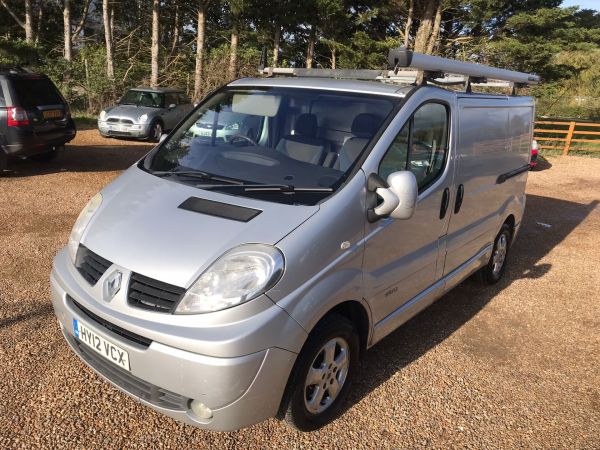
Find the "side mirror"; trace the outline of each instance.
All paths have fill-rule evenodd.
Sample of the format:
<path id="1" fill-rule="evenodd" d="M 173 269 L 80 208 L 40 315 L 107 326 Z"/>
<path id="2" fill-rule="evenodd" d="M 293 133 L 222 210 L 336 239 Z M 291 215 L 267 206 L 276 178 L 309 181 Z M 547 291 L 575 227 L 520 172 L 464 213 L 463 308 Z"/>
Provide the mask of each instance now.
<path id="1" fill-rule="evenodd" d="M 168 136 L 168 134 L 164 133 L 160 136 L 159 141 L 159 143 L 162 143 Z"/>
<path id="2" fill-rule="evenodd" d="M 379 175 L 372 173 L 367 180 L 367 190 L 373 194 L 371 197 L 370 202 L 373 206 L 367 210 L 367 217 L 370 223 L 385 217 L 391 217 L 395 219 L 410 219 L 414 213 L 417 201 L 418 189 L 416 179 L 413 173 L 409 171 L 398 171 L 389 175 L 387 181 L 383 180 Z"/>
<path id="3" fill-rule="evenodd" d="M 176 108 L 177 105 L 175 104 L 170 104 L 168 107 L 168 109 L 172 110 L 172 109 Z"/>

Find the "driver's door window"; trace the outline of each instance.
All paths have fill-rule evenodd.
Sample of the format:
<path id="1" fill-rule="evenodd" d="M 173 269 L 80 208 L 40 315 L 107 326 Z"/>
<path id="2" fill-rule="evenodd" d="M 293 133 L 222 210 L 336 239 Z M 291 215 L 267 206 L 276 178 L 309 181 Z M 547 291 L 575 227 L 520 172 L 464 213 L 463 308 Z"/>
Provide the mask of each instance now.
<path id="1" fill-rule="evenodd" d="M 446 106 L 438 103 L 427 103 L 418 108 L 398 134 L 384 156 L 379 167 L 379 175 L 385 179 L 392 172 L 403 170 L 411 170 L 415 175 L 420 192 L 427 188 L 443 172 L 448 148 L 448 110 Z"/>

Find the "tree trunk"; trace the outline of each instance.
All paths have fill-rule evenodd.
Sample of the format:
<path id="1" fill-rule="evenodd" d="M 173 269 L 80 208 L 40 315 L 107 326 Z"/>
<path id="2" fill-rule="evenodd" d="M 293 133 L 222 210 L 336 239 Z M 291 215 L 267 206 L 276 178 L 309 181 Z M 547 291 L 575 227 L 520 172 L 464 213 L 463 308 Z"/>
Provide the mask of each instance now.
<path id="1" fill-rule="evenodd" d="M 25 0 L 25 25 L 26 41 L 30 43 L 34 41 L 33 25 L 32 0 Z"/>
<path id="2" fill-rule="evenodd" d="M 437 45 L 439 37 L 440 31 L 441 22 L 442 14 L 442 3 L 440 2 L 437 7 L 436 13 L 433 25 L 433 29 L 427 45 L 427 49 L 426 54 L 432 54 Z"/>
<path id="3" fill-rule="evenodd" d="M 337 55 L 336 48 L 334 47 L 332 47 L 331 52 L 331 68 L 335 70 L 336 68 L 336 53 Z"/>
<path id="4" fill-rule="evenodd" d="M 280 45 L 281 27 L 277 22 L 275 25 L 274 39 L 273 54 L 273 60 L 272 65 L 273 67 L 277 67 L 278 62 Z"/>
<path id="5" fill-rule="evenodd" d="M 176 1 L 175 6 L 175 15 L 173 23 L 173 38 L 171 50 L 171 55 L 174 53 L 176 48 L 179 41 L 180 15 L 179 3 L 180 2 Z"/>
<path id="6" fill-rule="evenodd" d="M 35 34 L 35 43 L 38 43 L 42 31 L 43 19 L 44 13 L 43 2 L 44 1 L 40 0 L 38 6 L 38 11 L 37 24 Z"/>
<path id="7" fill-rule="evenodd" d="M 307 52 L 306 63 L 306 68 L 310 69 L 313 67 L 314 55 L 314 51 L 316 35 L 316 27 L 313 25 L 310 32 L 309 37 Z"/>
<path id="8" fill-rule="evenodd" d="M 201 5 L 198 11 L 197 26 L 196 59 L 194 86 L 194 100 L 199 102 L 201 94 L 201 87 L 204 57 L 205 26 L 205 7 Z"/>
<path id="9" fill-rule="evenodd" d="M 432 32 L 433 22 L 437 7 L 441 0 L 428 0 L 425 6 L 425 8 L 420 18 L 420 22 L 415 39 L 414 47 L 414 51 L 422 53 L 426 52 L 428 42 Z"/>
<path id="10" fill-rule="evenodd" d="M 111 9 L 109 4 L 109 0 L 103 0 L 103 19 L 106 48 L 107 68 L 106 66 L 107 76 L 110 80 L 114 80 L 114 72 L 113 49 L 113 41 L 111 21 Z"/>
<path id="11" fill-rule="evenodd" d="M 408 48 L 410 43 L 410 33 L 413 21 L 414 7 L 414 0 L 410 0 L 409 5 L 408 15 L 405 26 L 404 45 L 405 48 Z"/>
<path id="12" fill-rule="evenodd" d="M 63 7 L 63 14 L 64 36 L 64 59 L 68 61 L 72 61 L 72 51 L 71 28 L 71 11 L 70 0 L 64 0 Z"/>
<path id="13" fill-rule="evenodd" d="M 237 55 L 237 50 L 239 38 L 239 35 L 237 21 L 235 18 L 234 21 L 231 37 L 230 56 L 228 75 L 229 79 L 233 79 L 236 77 Z"/>
<path id="14" fill-rule="evenodd" d="M 151 87 L 158 87 L 158 76 L 159 68 L 158 64 L 159 54 L 159 20 L 160 0 L 153 0 L 152 15 L 152 32 L 151 55 L 151 79 L 150 81 Z"/>

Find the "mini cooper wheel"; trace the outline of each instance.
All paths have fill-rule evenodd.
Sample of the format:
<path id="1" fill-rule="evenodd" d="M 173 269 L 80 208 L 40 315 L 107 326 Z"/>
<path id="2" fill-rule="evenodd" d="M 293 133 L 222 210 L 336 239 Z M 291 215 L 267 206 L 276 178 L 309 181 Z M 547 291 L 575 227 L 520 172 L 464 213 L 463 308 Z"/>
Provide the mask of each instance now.
<path id="1" fill-rule="evenodd" d="M 285 422 L 302 431 L 310 431 L 321 427 L 339 415 L 358 364 L 359 340 L 354 324 L 342 315 L 332 314 L 326 318 L 313 330 L 299 356 L 286 391 L 282 408 Z"/>
<path id="2" fill-rule="evenodd" d="M 159 142 L 161 137 L 163 133 L 163 129 L 162 125 L 159 121 L 155 121 L 151 126 L 149 133 L 149 139 L 153 142 Z"/>
<path id="3" fill-rule="evenodd" d="M 510 227 L 505 222 L 495 240 L 491 256 L 487 265 L 482 269 L 481 273 L 483 281 L 487 284 L 494 284 L 498 282 L 503 275 L 506 268 L 507 259 L 512 235 Z"/>

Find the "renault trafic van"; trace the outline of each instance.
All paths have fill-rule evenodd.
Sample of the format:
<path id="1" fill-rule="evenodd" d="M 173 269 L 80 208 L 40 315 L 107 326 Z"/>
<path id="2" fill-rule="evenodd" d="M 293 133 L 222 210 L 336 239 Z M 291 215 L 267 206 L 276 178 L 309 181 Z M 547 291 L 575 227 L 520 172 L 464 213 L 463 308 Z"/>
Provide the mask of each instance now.
<path id="1" fill-rule="evenodd" d="M 51 277 L 53 307 L 68 344 L 85 363 L 119 389 L 158 411 L 189 424 L 212 430 L 235 430 L 277 415 L 300 430 L 314 430 L 336 417 L 356 375 L 361 354 L 477 270 L 488 284 L 500 280 L 522 219 L 535 105 L 529 97 L 451 91 L 431 85 L 443 76 L 431 70 L 468 74 L 467 84 L 487 76 L 517 83 L 536 82 L 538 77 L 400 51 L 394 55 L 394 65 L 424 69 L 424 82 L 416 86 L 384 82 L 302 76 L 234 80 L 206 98 L 151 152 L 91 199 L 76 221 L 65 249 L 56 256 Z M 208 124 L 209 133 L 197 133 L 197 123 Z M 403 74 L 394 70 L 388 81 Z M 236 130 L 223 137 L 222 129 Z"/>

